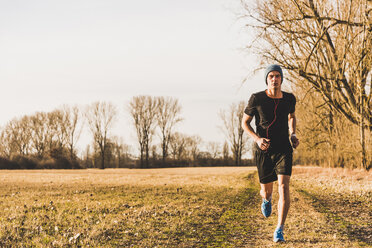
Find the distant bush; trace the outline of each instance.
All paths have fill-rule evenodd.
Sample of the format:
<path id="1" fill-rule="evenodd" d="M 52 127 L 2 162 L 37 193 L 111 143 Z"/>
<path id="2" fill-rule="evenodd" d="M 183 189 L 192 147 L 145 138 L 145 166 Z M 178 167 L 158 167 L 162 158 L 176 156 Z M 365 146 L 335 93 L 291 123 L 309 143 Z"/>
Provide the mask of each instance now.
<path id="1" fill-rule="evenodd" d="M 12 159 L 13 162 L 18 164 L 19 165 L 19 169 L 34 169 L 38 167 L 38 162 L 34 159 L 23 156 L 17 156 Z"/>
<path id="2" fill-rule="evenodd" d="M 53 159 L 52 164 L 50 160 L 48 166 L 52 166 L 53 168 L 50 169 L 81 169 L 82 167 L 78 162 L 76 158 L 73 158 L 71 159 L 67 150 L 65 149 L 53 149 L 50 153 L 50 157 Z"/>
<path id="3" fill-rule="evenodd" d="M 62 157 L 58 158 L 48 158 L 41 160 L 38 164 L 37 168 L 40 169 L 83 169 L 77 161 L 71 161 L 70 159 Z"/>
<path id="4" fill-rule="evenodd" d="M 19 164 L 6 158 L 2 157 L 0 157 L 0 169 L 20 169 L 20 168 Z"/>
<path id="5" fill-rule="evenodd" d="M 37 158 L 32 156 L 28 157 L 22 156 L 17 156 L 11 159 L 0 157 L 0 169 L 7 169 L 11 170 L 18 169 L 82 169 L 82 167 L 77 160 L 72 160 L 63 156 L 55 158 L 49 156 L 42 159 Z"/>

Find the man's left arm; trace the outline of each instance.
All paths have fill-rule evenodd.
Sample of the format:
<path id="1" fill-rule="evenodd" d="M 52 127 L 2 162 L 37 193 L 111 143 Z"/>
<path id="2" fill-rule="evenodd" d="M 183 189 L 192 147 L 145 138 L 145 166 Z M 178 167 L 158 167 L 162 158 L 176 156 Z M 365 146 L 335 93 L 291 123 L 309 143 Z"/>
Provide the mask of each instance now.
<path id="1" fill-rule="evenodd" d="M 297 137 L 296 136 L 296 121 L 295 112 L 288 114 L 288 122 L 290 134 L 290 138 L 292 143 L 293 148 L 295 148 L 299 145 L 299 141 Z"/>

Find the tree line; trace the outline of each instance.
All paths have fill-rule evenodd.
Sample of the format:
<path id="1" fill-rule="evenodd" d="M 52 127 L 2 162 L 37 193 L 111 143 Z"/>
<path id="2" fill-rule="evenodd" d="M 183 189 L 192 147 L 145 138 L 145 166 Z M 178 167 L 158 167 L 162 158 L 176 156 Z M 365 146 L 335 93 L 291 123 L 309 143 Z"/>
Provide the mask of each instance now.
<path id="1" fill-rule="evenodd" d="M 232 104 L 230 109 L 220 111 L 220 117 L 223 123 L 220 128 L 226 133 L 225 143 L 211 142 L 204 143 L 200 137 L 196 135 L 188 135 L 176 130 L 178 124 L 183 121 L 181 114 L 181 106 L 178 100 L 172 97 L 134 96 L 126 108 L 131 117 L 133 130 L 136 130 L 138 146 L 138 158 L 134 155 L 131 147 L 123 141 L 123 137 L 114 136 L 110 133 L 118 117 L 118 108 L 110 102 L 96 102 L 84 107 L 70 106 L 65 105 L 50 112 L 41 112 L 12 119 L 1 129 L 0 136 L 2 142 L 0 146 L 0 168 L 13 169 L 58 168 L 95 168 L 120 167 L 141 168 L 179 166 L 206 166 L 247 165 L 253 163 L 248 159 L 242 161 L 242 157 L 248 150 L 248 138 L 244 136 L 240 126 L 241 116 L 237 113 L 243 113 L 244 103 Z M 93 141 L 88 145 L 83 153 L 79 158 L 76 145 L 84 128 L 89 130 Z M 153 144 L 156 137 L 160 144 Z"/>

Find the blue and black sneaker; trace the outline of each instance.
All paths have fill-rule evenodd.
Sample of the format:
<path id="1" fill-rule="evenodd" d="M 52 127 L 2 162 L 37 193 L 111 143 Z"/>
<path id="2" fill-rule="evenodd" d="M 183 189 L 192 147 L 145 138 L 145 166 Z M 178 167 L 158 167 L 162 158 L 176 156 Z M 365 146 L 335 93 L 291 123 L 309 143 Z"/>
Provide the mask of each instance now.
<path id="1" fill-rule="evenodd" d="M 271 215 L 272 209 L 271 200 L 269 200 L 263 199 L 261 207 L 262 214 L 267 218 L 268 217 Z"/>
<path id="2" fill-rule="evenodd" d="M 283 235 L 283 230 L 280 228 L 276 228 L 274 234 L 273 241 L 276 242 L 285 242 Z"/>

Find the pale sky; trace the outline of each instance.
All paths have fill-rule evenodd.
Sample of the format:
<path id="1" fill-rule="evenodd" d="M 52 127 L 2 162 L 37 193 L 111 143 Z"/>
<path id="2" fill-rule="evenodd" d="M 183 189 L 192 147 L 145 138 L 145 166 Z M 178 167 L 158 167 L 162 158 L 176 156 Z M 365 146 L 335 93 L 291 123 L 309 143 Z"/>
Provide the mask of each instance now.
<path id="1" fill-rule="evenodd" d="M 241 100 L 247 101 L 251 93 L 264 89 L 265 85 L 262 79 L 263 72 L 249 78 L 242 87 L 242 80 L 254 70 L 258 63 L 258 59 L 241 51 L 249 38 L 234 12 L 239 9 L 239 0 L 75 0 L 0 0 L 0 80 L 2 87 L 0 125 L 5 125 L 11 118 L 32 114 L 38 111 L 50 111 L 65 104 L 82 106 L 97 101 L 110 101 L 118 107 L 119 119 L 115 126 L 113 133 L 124 138 L 125 143 L 136 145 L 136 136 L 126 107 L 132 97 L 137 95 L 170 96 L 179 99 L 182 109 L 182 116 L 185 120 L 176 127 L 177 131 L 190 135 L 199 135 L 205 142 L 212 141 L 223 142 L 225 138 L 218 126 L 222 125 L 218 112 Z"/>

